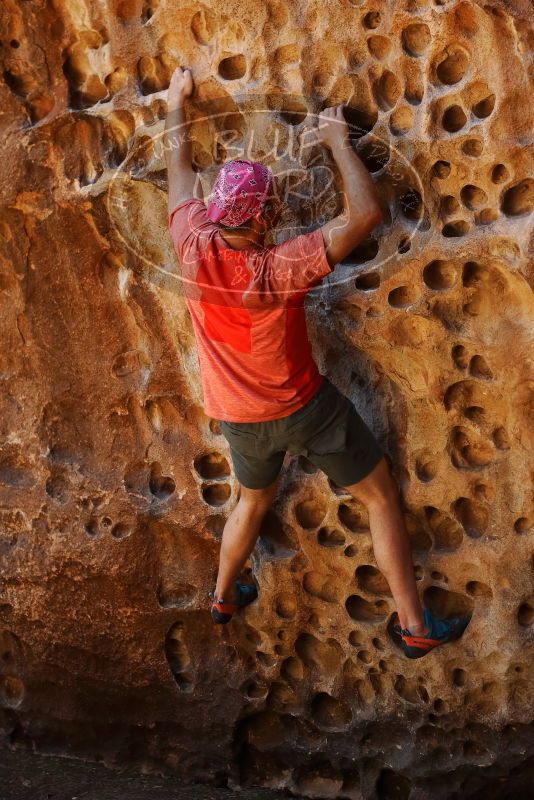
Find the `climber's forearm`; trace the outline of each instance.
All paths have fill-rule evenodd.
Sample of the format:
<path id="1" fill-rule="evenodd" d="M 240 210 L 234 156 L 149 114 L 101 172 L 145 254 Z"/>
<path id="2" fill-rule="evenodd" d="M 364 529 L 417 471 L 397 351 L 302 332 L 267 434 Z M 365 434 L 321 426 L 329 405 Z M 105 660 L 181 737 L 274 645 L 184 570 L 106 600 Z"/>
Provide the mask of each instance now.
<path id="1" fill-rule="evenodd" d="M 366 168 L 351 146 L 348 128 L 342 112 L 342 106 L 328 108 L 320 114 L 317 135 L 322 143 L 329 147 L 335 160 L 340 173 L 343 185 L 343 211 L 321 227 L 327 260 L 332 267 L 341 262 L 358 246 L 381 221 L 382 215 L 374 182 Z"/>
<path id="2" fill-rule="evenodd" d="M 164 131 L 164 148 L 168 179 L 168 211 L 172 211 L 178 204 L 193 197 L 203 200 L 203 195 L 200 181 L 192 166 L 192 145 L 190 133 L 190 124 L 187 119 L 182 98 L 170 97 Z"/>
<path id="3" fill-rule="evenodd" d="M 191 167 L 192 161 L 192 150 L 190 138 L 189 124 L 186 118 L 184 106 L 182 101 L 181 105 L 176 103 L 169 107 L 165 123 L 164 136 L 164 144 L 167 169 L 173 164 L 178 164 Z"/>
<path id="4" fill-rule="evenodd" d="M 340 139 L 339 145 L 331 149 L 343 182 L 345 211 L 356 216 L 364 215 L 368 216 L 377 224 L 381 217 L 381 213 L 376 190 L 372 177 L 363 163 L 353 149 L 348 139 Z"/>

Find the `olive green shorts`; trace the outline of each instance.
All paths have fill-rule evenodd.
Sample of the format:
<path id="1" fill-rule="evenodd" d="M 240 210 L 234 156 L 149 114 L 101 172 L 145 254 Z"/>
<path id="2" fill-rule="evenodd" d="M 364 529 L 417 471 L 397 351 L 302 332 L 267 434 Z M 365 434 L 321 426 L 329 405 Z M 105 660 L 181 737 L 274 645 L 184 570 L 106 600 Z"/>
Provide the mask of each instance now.
<path id="1" fill-rule="evenodd" d="M 240 484 L 247 488 L 258 489 L 267 487 L 275 480 L 281 470 L 286 452 L 303 455 L 321 470 L 338 486 L 345 487 L 360 481 L 372 471 L 384 454 L 376 439 L 349 399 L 324 376 L 323 383 L 307 404 L 286 417 L 260 422 L 233 422 L 221 421 L 221 430 L 229 444 L 235 475 Z"/>

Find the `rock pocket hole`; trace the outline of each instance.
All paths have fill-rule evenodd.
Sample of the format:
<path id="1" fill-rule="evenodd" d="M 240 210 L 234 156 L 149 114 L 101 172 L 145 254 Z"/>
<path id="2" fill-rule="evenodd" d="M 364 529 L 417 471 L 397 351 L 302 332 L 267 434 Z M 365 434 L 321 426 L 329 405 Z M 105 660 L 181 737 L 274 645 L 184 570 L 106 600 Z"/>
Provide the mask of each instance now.
<path id="1" fill-rule="evenodd" d="M 459 344 L 454 346 L 451 351 L 452 358 L 456 366 L 461 369 L 466 369 L 469 363 L 469 354 L 467 348 L 463 345 Z"/>
<path id="2" fill-rule="evenodd" d="M 191 663 L 188 650 L 185 641 L 185 630 L 182 622 L 176 622 L 167 633 L 165 644 L 165 652 L 171 671 L 178 686 L 182 692 L 190 692 L 193 690 L 192 679 L 190 673 Z"/>
<path id="3" fill-rule="evenodd" d="M 482 154 L 483 150 L 483 144 L 480 140 L 476 139 L 467 139 L 462 145 L 462 150 L 465 155 L 472 157 L 478 157 Z"/>
<path id="4" fill-rule="evenodd" d="M 176 487 L 175 482 L 171 477 L 163 475 L 161 465 L 155 461 L 151 466 L 149 481 L 149 488 L 151 493 L 159 500 L 167 500 L 175 491 Z"/>
<path id="5" fill-rule="evenodd" d="M 463 109 L 458 105 L 454 105 L 447 108 L 444 113 L 442 119 L 442 127 L 448 132 L 455 133 L 463 128 L 467 121 L 466 115 Z"/>
<path id="6" fill-rule="evenodd" d="M 411 249 L 411 245 L 410 238 L 407 236 L 402 237 L 398 244 L 397 249 L 400 255 L 406 254 Z"/>
<path id="7" fill-rule="evenodd" d="M 504 182 L 508 179 L 509 175 L 507 168 L 502 164 L 498 164 L 493 167 L 491 175 L 492 183 L 499 184 Z"/>
<path id="8" fill-rule="evenodd" d="M 438 78 L 444 85 L 452 85 L 458 83 L 464 76 L 469 65 L 469 56 L 467 52 L 461 48 L 457 47 L 448 48 L 446 56 L 437 66 L 436 71 Z"/>
<path id="9" fill-rule="evenodd" d="M 326 508 L 319 500 L 310 499 L 300 502 L 295 509 L 295 515 L 298 522 L 303 529 L 312 529 L 318 527 L 321 523 L 326 513 Z"/>
<path id="10" fill-rule="evenodd" d="M 384 143 L 371 141 L 365 144 L 358 152 L 358 154 L 370 172 L 373 173 L 377 172 L 383 168 L 388 162 L 390 158 L 390 152 L 388 147 Z"/>
<path id="11" fill-rule="evenodd" d="M 194 468 L 201 477 L 208 480 L 223 478 L 230 475 L 230 468 L 227 459 L 220 453 L 216 452 L 212 452 L 198 457 L 194 461 Z"/>
<path id="12" fill-rule="evenodd" d="M 457 522 L 443 512 L 436 508 L 431 506 L 425 506 L 425 515 L 434 539 L 434 546 L 436 550 L 451 551 L 458 549 L 462 543 L 463 539 L 463 535 L 462 530 Z"/>
<path id="13" fill-rule="evenodd" d="M 117 523 L 112 527 L 111 533 L 112 537 L 116 539 L 121 539 L 125 538 L 130 535 L 131 531 L 131 527 L 124 523 Z"/>
<path id="14" fill-rule="evenodd" d="M 509 216 L 518 216 L 530 213 L 534 207 L 534 179 L 525 179 L 507 190 L 502 201 L 502 211 Z"/>
<path id="15" fill-rule="evenodd" d="M 471 359 L 469 366 L 470 373 L 475 377 L 480 379 L 489 380 L 493 379 L 494 375 L 491 369 L 482 355 L 476 354 Z"/>
<path id="16" fill-rule="evenodd" d="M 364 291 L 372 291 L 378 289 L 381 281 L 379 272 L 369 272 L 358 276 L 355 281 L 355 286 L 357 290 Z"/>
<path id="17" fill-rule="evenodd" d="M 405 51 L 410 55 L 416 57 L 423 55 L 431 42 L 431 35 L 429 27 L 423 23 L 414 23 L 406 27 L 402 32 L 402 44 Z"/>
<path id="18" fill-rule="evenodd" d="M 433 164 L 432 171 L 435 176 L 440 179 L 446 179 L 450 174 L 451 170 L 451 166 L 449 162 L 442 160 L 438 160 Z"/>
<path id="19" fill-rule="evenodd" d="M 388 303 L 395 308 L 405 308 L 416 302 L 419 298 L 419 292 L 415 286 L 405 285 L 396 288 L 389 292 L 388 297 Z"/>
<path id="20" fill-rule="evenodd" d="M 519 534 L 525 534 L 529 531 L 532 526 L 532 520 L 528 517 L 524 516 L 517 519 L 514 523 L 514 530 Z"/>
<path id="21" fill-rule="evenodd" d="M 306 119 L 308 112 L 307 107 L 301 97 L 288 93 L 284 93 L 279 90 L 273 92 L 267 97 L 267 101 L 271 109 L 278 112 L 279 117 L 287 124 L 292 126 L 296 126 L 300 124 Z"/>
<path id="22" fill-rule="evenodd" d="M 398 201 L 401 212 L 405 218 L 411 221 L 416 221 L 420 220 L 424 212 L 424 205 L 420 194 L 417 190 L 410 188 L 400 196 Z"/>
<path id="23" fill-rule="evenodd" d="M 311 704 L 311 708 L 312 718 L 319 728 L 326 730 L 341 730 L 347 727 L 352 721 L 352 714 L 348 706 L 339 700 L 332 697 L 326 692 L 321 692 L 314 697 Z"/>
<path id="24" fill-rule="evenodd" d="M 99 532 L 99 526 L 97 518 L 91 518 L 85 525 L 85 530 L 87 534 L 91 537 L 96 537 Z"/>
<path id="25" fill-rule="evenodd" d="M 307 110 L 306 106 L 302 105 L 296 105 L 292 108 L 286 109 L 281 111 L 280 116 L 287 124 L 291 125 L 296 126 L 302 123 L 306 119 L 307 115 Z"/>
<path id="26" fill-rule="evenodd" d="M 341 523 L 350 531 L 355 533 L 368 531 L 369 527 L 367 512 L 364 507 L 354 504 L 341 504 L 338 509 L 338 517 Z"/>
<path id="27" fill-rule="evenodd" d="M 297 545 L 296 537 L 294 532 L 291 527 L 285 525 L 272 508 L 265 513 L 260 526 L 259 535 L 262 544 L 270 555 L 277 557 L 285 558 L 293 554 Z"/>
<path id="28" fill-rule="evenodd" d="M 398 100 L 401 94 L 401 86 L 396 76 L 388 70 L 385 70 L 381 77 L 374 83 L 374 91 L 376 99 L 381 108 L 388 110 L 394 107 Z"/>
<path id="29" fill-rule="evenodd" d="M 380 25 L 381 21 L 381 15 L 379 11 L 369 11 L 363 18 L 362 22 L 364 26 L 369 29 L 376 29 Z"/>
<path id="30" fill-rule="evenodd" d="M 480 225 L 489 225 L 497 220 L 499 215 L 495 209 L 490 208 L 486 208 L 479 211 L 475 216 L 475 224 Z"/>
<path id="31" fill-rule="evenodd" d="M 486 203 L 488 198 L 485 192 L 480 188 L 474 185 L 467 184 L 462 188 L 460 194 L 462 202 L 465 206 L 471 210 L 475 210 Z"/>
<path id="32" fill-rule="evenodd" d="M 413 127 L 413 110 L 408 106 L 404 105 L 392 111 L 389 120 L 389 126 L 392 133 L 396 135 L 402 135 L 408 132 Z"/>
<path id="33" fill-rule="evenodd" d="M 490 599 L 493 597 L 493 593 L 490 587 L 485 584 L 481 582 L 475 581 L 469 581 L 466 585 L 466 590 L 468 594 L 476 598 L 486 599 Z"/>
<path id="34" fill-rule="evenodd" d="M 407 777 L 390 769 L 383 769 L 380 773 L 376 785 L 376 796 L 384 800 L 408 800 L 411 791 L 412 783 Z"/>
<path id="35" fill-rule="evenodd" d="M 431 481 L 436 477 L 438 470 L 438 461 L 429 455 L 424 455 L 417 458 L 415 467 L 417 476 L 420 481 L 424 483 Z"/>
<path id="36" fill-rule="evenodd" d="M 313 634 L 305 633 L 300 634 L 295 643 L 295 649 L 297 654 L 303 663 L 311 669 L 317 669 L 324 675 L 331 675 L 336 673 L 339 668 L 343 654 L 341 647 L 336 640 L 330 639 L 325 642 L 319 641 Z"/>
<path id="37" fill-rule="evenodd" d="M 347 598 L 345 605 L 347 612 L 352 619 L 359 622 L 370 623 L 375 623 L 385 618 L 388 612 L 388 605 L 386 601 L 380 600 L 373 602 L 369 602 L 362 597 L 357 595 L 352 595 Z"/>
<path id="38" fill-rule="evenodd" d="M 492 434 L 492 438 L 495 445 L 498 449 L 502 450 L 506 450 L 510 449 L 510 440 L 507 432 L 505 428 L 500 426 L 493 430 Z"/>
<path id="39" fill-rule="evenodd" d="M 353 141 L 358 139 L 367 133 L 371 131 L 378 121 L 378 111 L 369 111 L 359 107 L 343 106 L 343 115 L 349 127 L 349 139 Z"/>
<path id="40" fill-rule="evenodd" d="M 531 627 L 534 622 L 534 604 L 531 600 L 523 603 L 519 606 L 517 614 L 517 618 L 518 622 L 521 627 Z"/>
<path id="41" fill-rule="evenodd" d="M 355 577 L 359 588 L 371 594 L 384 595 L 392 595 L 387 581 L 383 574 L 376 568 L 371 565 L 360 565 L 355 572 Z"/>
<path id="42" fill-rule="evenodd" d="M 337 603 L 339 599 L 338 594 L 337 581 L 333 578 L 327 576 L 317 572 L 309 572 L 304 575 L 303 582 L 303 588 L 310 596 L 318 598 L 326 602 Z"/>
<path id="43" fill-rule="evenodd" d="M 375 35 L 367 38 L 367 45 L 370 53 L 379 60 L 385 59 L 389 54 L 391 50 L 391 42 L 387 37 L 379 35 Z"/>
<path id="44" fill-rule="evenodd" d="M 343 264 L 355 265 L 373 260 L 379 252 L 379 242 L 373 238 L 366 239 L 345 257 L 342 261 Z"/>
<path id="45" fill-rule="evenodd" d="M 203 9 L 195 13 L 191 22 L 191 30 L 197 42 L 202 45 L 207 45 L 213 38 L 217 30 L 215 19 L 211 13 L 207 10 Z"/>
<path id="46" fill-rule="evenodd" d="M 478 538 L 482 536 L 488 527 L 489 519 L 489 512 L 482 506 L 469 498 L 461 497 L 454 503 L 453 507 L 455 515 L 461 523 L 467 535 L 473 538 Z"/>
<path id="47" fill-rule="evenodd" d="M 466 671 L 461 668 L 455 668 L 452 673 L 452 681 L 454 685 L 458 687 L 462 687 L 466 685 L 467 681 L 467 675 Z"/>
<path id="48" fill-rule="evenodd" d="M 452 288 L 458 280 L 458 272 L 456 267 L 453 262 L 442 260 L 434 260 L 426 265 L 423 270 L 423 279 L 425 284 L 430 288 L 434 290 L 444 290 Z"/>
<path id="49" fill-rule="evenodd" d="M 479 286 L 488 279 L 489 275 L 488 270 L 483 266 L 474 261 L 469 261 L 464 264 L 462 276 L 462 282 L 465 287 L 475 287 Z"/>
<path id="50" fill-rule="evenodd" d="M 201 490 L 204 501 L 210 506 L 217 507 L 224 505 L 231 495 L 231 489 L 229 484 L 223 483 L 216 484 L 209 484 L 203 485 Z"/>
<path id="51" fill-rule="evenodd" d="M 304 668 L 302 662 L 298 659 L 292 656 L 284 661 L 281 668 L 281 677 L 291 683 L 302 681 L 304 677 Z"/>
<path id="52" fill-rule="evenodd" d="M 490 94 L 475 104 L 472 108 L 473 113 L 476 117 L 481 119 L 486 118 L 491 114 L 494 109 L 495 103 L 495 94 Z"/>
<path id="53" fill-rule="evenodd" d="M 424 602 L 431 612 L 441 618 L 449 618 L 457 616 L 472 616 L 474 604 L 473 599 L 465 595 L 453 592 L 437 586 L 429 586 L 424 592 Z"/>
<path id="54" fill-rule="evenodd" d="M 344 545 L 346 540 L 342 531 L 337 528 L 331 526 L 321 527 L 318 533 L 318 543 L 324 547 L 336 547 Z"/>
<path id="55" fill-rule="evenodd" d="M 246 58 L 241 54 L 237 54 L 235 55 L 226 57 L 219 62 L 218 69 L 219 76 L 226 80 L 236 80 L 242 78 L 246 71 Z"/>
<path id="56" fill-rule="evenodd" d="M 291 595 L 285 594 L 278 597 L 275 602 L 275 611 L 277 615 L 284 619 L 293 619 L 297 611 L 297 604 L 296 599 Z"/>
<path id="57" fill-rule="evenodd" d="M 24 685 L 20 679 L 14 676 L 5 676 L 2 680 L 3 685 L 1 685 L 0 695 L 3 701 L 8 708 L 18 708 L 24 699 L 25 689 Z"/>
<path id="58" fill-rule="evenodd" d="M 448 223 L 442 228 L 442 235 L 447 238 L 457 238 L 461 237 L 465 235 L 469 232 L 469 225 L 466 221 L 462 220 L 452 222 Z"/>
<path id="59" fill-rule="evenodd" d="M 440 209 L 443 215 L 448 216 L 454 213 L 459 209 L 460 205 L 456 198 L 452 195 L 445 195 L 441 200 Z"/>

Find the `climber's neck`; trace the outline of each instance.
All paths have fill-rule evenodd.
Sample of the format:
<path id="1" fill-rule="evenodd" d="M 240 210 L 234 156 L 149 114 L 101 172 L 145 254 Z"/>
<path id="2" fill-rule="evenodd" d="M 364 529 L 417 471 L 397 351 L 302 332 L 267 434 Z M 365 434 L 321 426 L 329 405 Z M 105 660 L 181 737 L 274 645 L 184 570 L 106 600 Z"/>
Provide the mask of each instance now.
<path id="1" fill-rule="evenodd" d="M 257 248 L 263 246 L 268 224 L 261 211 L 249 220 L 247 225 L 233 230 L 231 227 L 220 227 L 219 233 L 228 246 L 237 250 Z"/>
<path id="2" fill-rule="evenodd" d="M 263 244 L 263 237 L 249 232 L 245 234 L 230 234 L 225 230 L 224 232 L 220 231 L 220 235 L 228 246 L 232 249 L 239 250 L 256 248 Z"/>

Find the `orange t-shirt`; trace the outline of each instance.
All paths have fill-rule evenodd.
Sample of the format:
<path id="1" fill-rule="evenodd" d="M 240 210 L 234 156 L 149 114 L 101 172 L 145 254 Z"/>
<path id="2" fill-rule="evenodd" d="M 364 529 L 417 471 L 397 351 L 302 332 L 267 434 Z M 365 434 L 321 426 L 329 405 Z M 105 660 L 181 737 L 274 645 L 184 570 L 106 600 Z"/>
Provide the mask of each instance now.
<path id="1" fill-rule="evenodd" d="M 319 229 L 271 247 L 259 246 L 244 250 L 233 249 L 222 238 L 218 225 L 208 219 L 204 203 L 197 199 L 190 199 L 179 204 L 168 216 L 169 228 L 175 251 L 179 259 L 184 293 L 192 321 L 197 343 L 205 413 L 215 419 L 231 422 L 252 422 L 276 419 L 289 415 L 308 402 L 321 385 L 323 378 L 314 362 L 308 337 L 303 302 L 305 293 L 332 270 L 327 260 L 322 234 Z"/>

